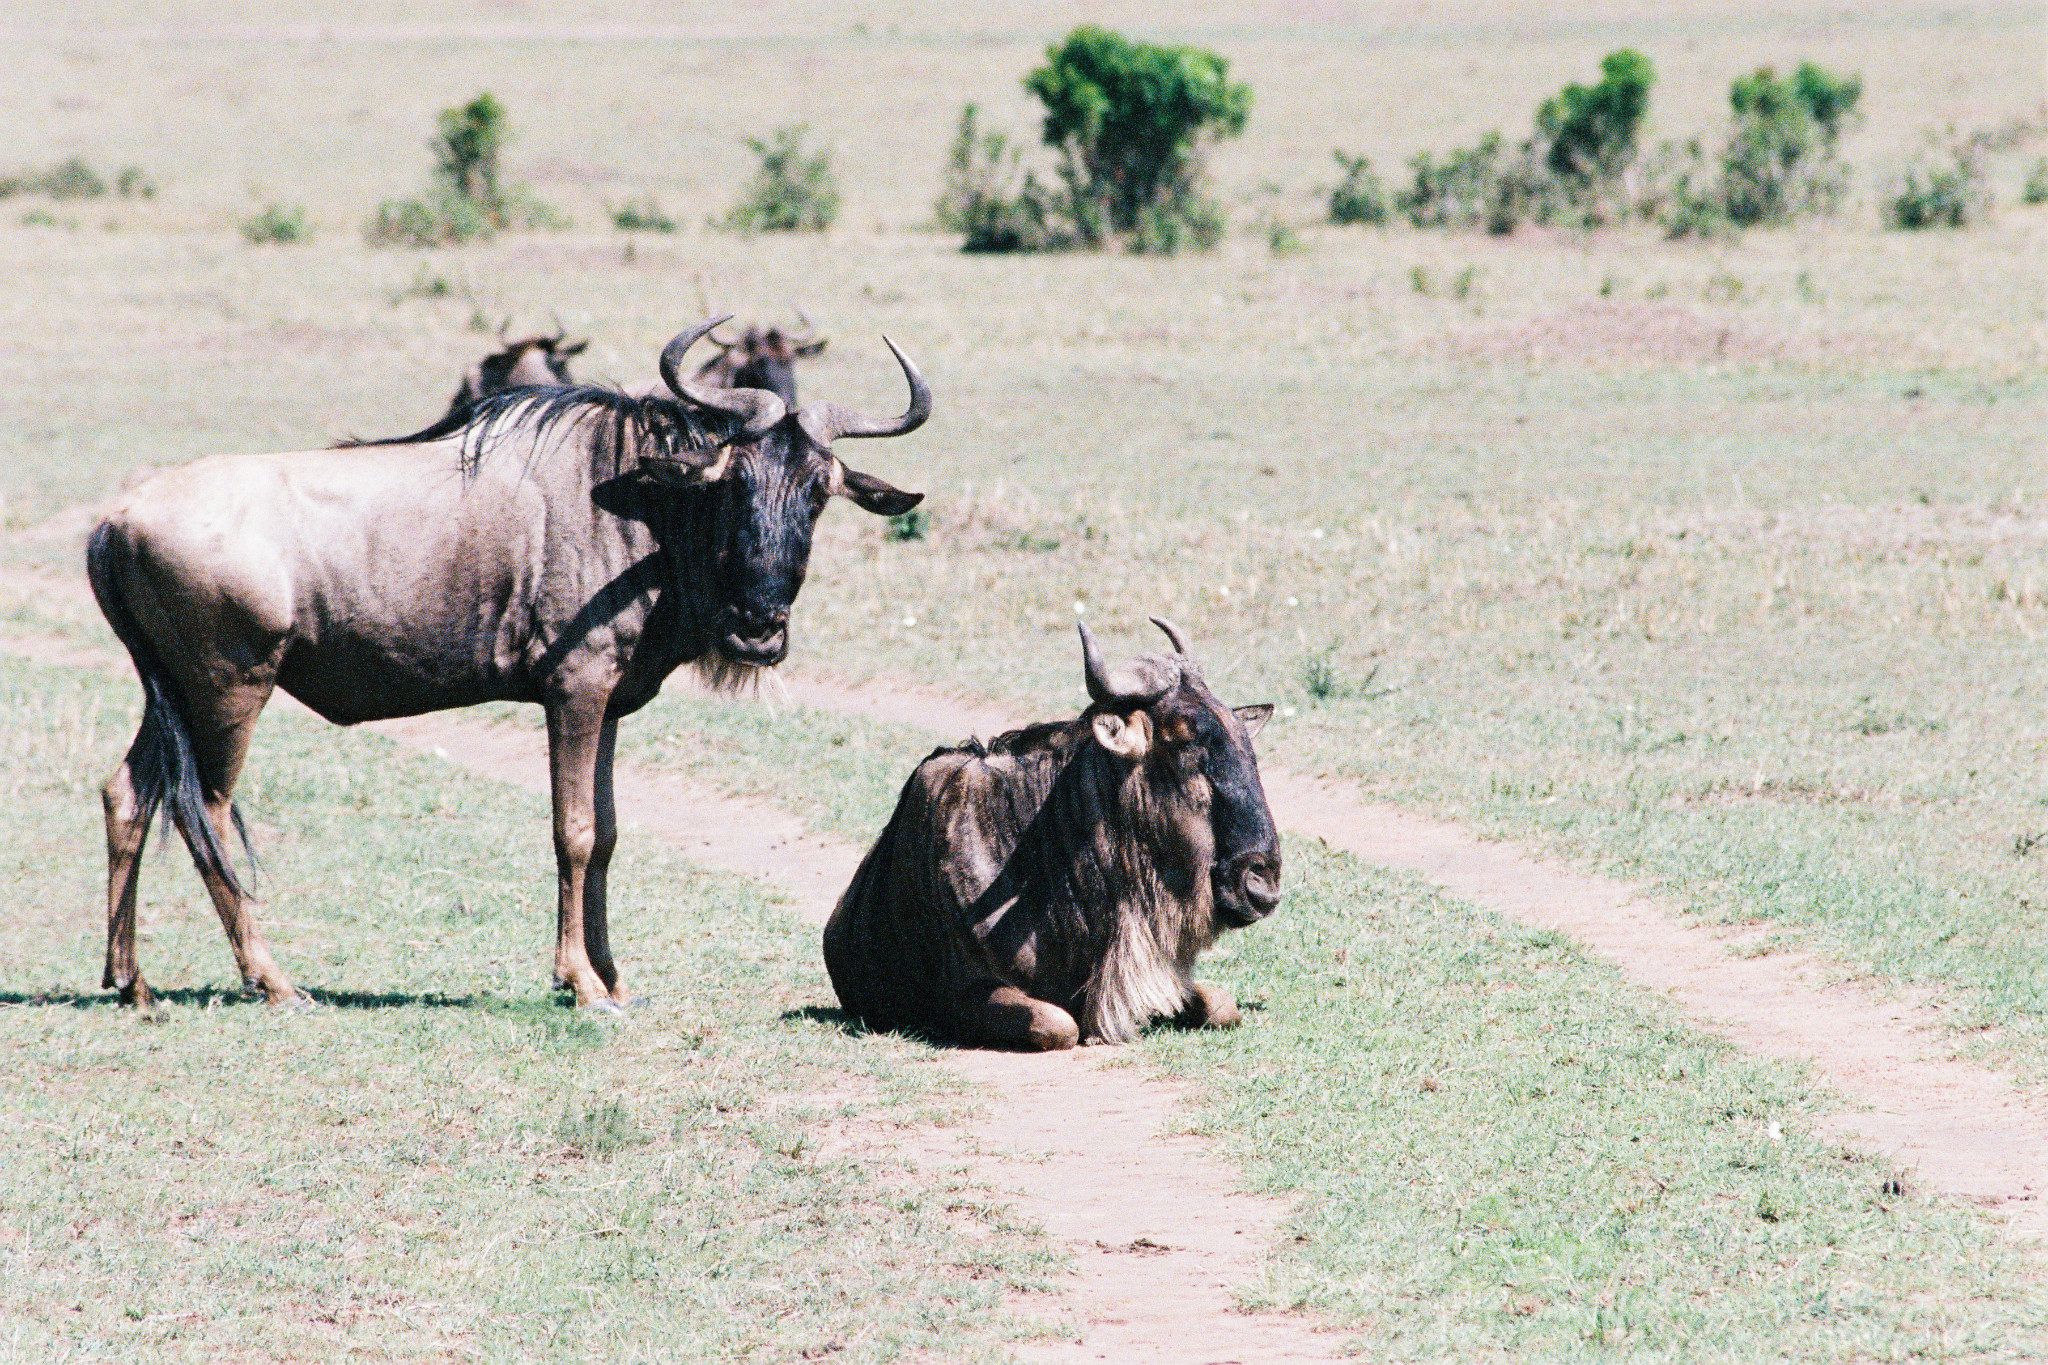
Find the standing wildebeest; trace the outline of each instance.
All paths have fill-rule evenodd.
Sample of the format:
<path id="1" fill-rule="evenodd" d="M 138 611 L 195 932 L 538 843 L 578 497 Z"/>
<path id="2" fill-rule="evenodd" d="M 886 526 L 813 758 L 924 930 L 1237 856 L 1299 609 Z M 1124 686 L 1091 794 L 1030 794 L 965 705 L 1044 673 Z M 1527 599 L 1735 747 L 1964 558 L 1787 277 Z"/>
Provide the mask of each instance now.
<path id="1" fill-rule="evenodd" d="M 902 513 L 922 498 L 847 467 L 832 451 L 835 438 L 898 436 L 918 428 L 931 412 L 930 392 L 915 366 L 890 342 L 912 394 L 904 415 L 883 421 L 822 401 L 792 412 L 767 391 L 708 389 L 682 377 L 677 365 L 710 323 L 676 336 L 660 357 L 673 399 L 584 387 L 512 390 L 483 401 L 462 433 L 427 445 L 358 447 L 280 455 L 216 456 L 158 475 L 126 494 L 90 537 L 87 568 L 100 607 L 133 658 L 147 695 L 141 731 L 104 791 L 109 850 L 109 936 L 105 983 L 139 1006 L 153 999 L 137 969 L 134 944 L 137 867 L 153 812 L 164 802 L 200 869 L 244 976 L 275 1004 L 300 998 L 257 933 L 226 849 L 237 816 L 230 799 L 259 713 L 275 686 L 341 725 L 500 700 L 536 702 L 546 710 L 560 887 L 556 977 L 586 1007 L 626 1001 L 607 943 L 605 881 L 615 842 L 612 766 L 617 721 L 651 700 L 670 671 L 687 662 L 727 685 L 786 656 L 788 612 L 805 576 L 816 520 L 834 493 L 882 516 Z"/>
<path id="2" fill-rule="evenodd" d="M 559 330 L 553 337 L 538 335 L 509 342 L 467 370 L 444 415 L 428 427 L 409 435 L 368 441 L 351 440 L 341 443 L 345 446 L 417 444 L 437 440 L 465 427 L 482 401 L 511 388 L 573 385 L 567 361 L 583 352 L 589 344 L 587 340 L 565 345 L 565 332 Z"/>
<path id="3" fill-rule="evenodd" d="M 802 336 L 789 335 L 773 325 L 765 329 L 749 326 L 741 336 L 729 341 L 713 332 L 708 339 L 723 349 L 699 368 L 697 381 L 721 387 L 747 387 L 767 389 L 780 395 L 787 406 L 796 406 L 795 361 L 820 355 L 830 339 L 818 335 L 815 327 L 798 312 L 806 330 Z"/>
<path id="4" fill-rule="evenodd" d="M 1281 854 L 1250 741 L 1272 712 L 1270 706 L 1226 708 L 1212 695 L 1177 628 L 1155 617 L 1175 651 L 1108 671 L 1085 624 L 1080 629 L 1090 706 L 1077 720 L 1036 725 L 981 743 L 934 751 L 910 777 L 892 817 L 837 906 L 823 934 L 826 965 L 843 1006 L 874 1029 L 922 1032 L 970 1043 L 1059 1050 L 1086 1038 L 1127 1042 L 1151 1019 L 1176 1015 L 1185 1023 L 1228 1028 L 1240 1020 L 1229 993 L 1191 978 L 1196 957 L 1225 928 L 1249 926 L 1272 912 L 1280 897 Z"/>

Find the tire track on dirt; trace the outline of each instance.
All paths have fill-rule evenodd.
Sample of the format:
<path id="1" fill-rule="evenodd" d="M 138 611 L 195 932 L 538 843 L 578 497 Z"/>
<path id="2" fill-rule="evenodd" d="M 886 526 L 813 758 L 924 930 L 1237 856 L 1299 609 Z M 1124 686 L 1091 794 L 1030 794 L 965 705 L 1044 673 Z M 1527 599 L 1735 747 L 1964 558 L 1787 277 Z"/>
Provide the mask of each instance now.
<path id="1" fill-rule="evenodd" d="M 1257 1281 L 1287 1206 L 1244 1193 L 1234 1170 L 1199 1139 L 1170 1134 L 1181 1089 L 1133 1068 L 1112 1066 L 1115 1050 L 1091 1047 L 1048 1056 L 959 1050 L 941 1058 L 985 1104 L 985 1112 L 960 1129 L 908 1131 L 876 1140 L 926 1170 L 959 1169 L 977 1183 L 1012 1195 L 1020 1214 L 1044 1227 L 1076 1265 L 1051 1306 L 1027 1295 L 1013 1305 L 1025 1315 L 1043 1317 L 1049 1308 L 1072 1327 L 1076 1339 L 1017 1346 L 1019 1359 L 1049 1365 L 1097 1360 L 1153 1365 L 1339 1361 L 1341 1337 L 1318 1330 L 1305 1316 L 1237 1311 L 1233 1292 Z M 811 831 L 801 820 L 765 803 L 733 797 L 678 776 L 620 764 L 615 766 L 615 792 L 622 826 L 657 838 L 704 866 L 767 881 L 786 891 L 803 920 L 821 927 L 864 852 L 851 842 Z M 399 744 L 545 797 L 549 791 L 545 734 L 536 729 L 442 713 L 363 726 Z M 133 674 L 125 658 L 52 636 L 0 638 L 0 652 L 41 662 Z M 75 594 L 80 586 L 37 576 L 40 590 Z M 280 692 L 272 704 L 301 715 L 313 714 Z M 19 586 L 21 575 L 0 569 L 0 585 Z"/>

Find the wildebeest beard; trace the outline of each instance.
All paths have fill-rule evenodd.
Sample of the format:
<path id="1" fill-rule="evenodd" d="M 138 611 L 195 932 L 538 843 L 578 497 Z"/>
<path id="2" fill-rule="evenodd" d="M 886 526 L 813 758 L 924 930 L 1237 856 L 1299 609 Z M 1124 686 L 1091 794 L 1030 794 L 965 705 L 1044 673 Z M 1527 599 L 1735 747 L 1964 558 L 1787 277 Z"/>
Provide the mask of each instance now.
<path id="1" fill-rule="evenodd" d="M 1176 1014 L 1186 1002 L 1182 967 L 1213 942 L 1218 932 L 1211 879 L 1214 855 L 1208 782 L 1199 774 L 1160 771 L 1175 758 L 1161 751 L 1136 764 L 1125 763 L 1092 742 L 1089 719 L 1033 727 L 991 740 L 988 754 L 1016 756 L 1018 782 L 1003 785 L 1008 808 L 984 810 L 990 834 L 1015 845 L 1002 873 L 970 910 L 973 931 L 1001 958 L 1023 946 L 1007 933 L 1000 912 L 1021 893 L 1042 917 L 1008 929 L 1036 933 L 1035 954 L 1042 980 L 1060 984 L 1042 995 L 1075 1015 L 1086 1035 L 1114 1043 L 1132 1040 L 1150 1019 Z"/>

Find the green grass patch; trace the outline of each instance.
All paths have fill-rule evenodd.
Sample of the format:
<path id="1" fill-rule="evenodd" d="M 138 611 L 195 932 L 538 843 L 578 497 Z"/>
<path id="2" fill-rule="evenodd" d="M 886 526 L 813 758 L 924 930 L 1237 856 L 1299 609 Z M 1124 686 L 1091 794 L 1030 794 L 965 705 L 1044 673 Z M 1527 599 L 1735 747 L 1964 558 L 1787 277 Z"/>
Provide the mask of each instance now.
<path id="1" fill-rule="evenodd" d="M 1142 1055 L 1198 1087 L 1191 1128 L 1219 1139 L 1261 1190 L 1302 1200 L 1255 1304 L 1318 1309 L 1358 1328 L 1375 1358 L 1560 1360 L 1623 1355 L 1632 1361 L 1875 1360 L 2033 1356 L 2048 1348 L 2048 1301 L 2026 1261 L 1969 1209 L 1914 1194 L 1911 1177 L 1810 1132 L 1811 1115 L 1826 1104 L 1792 1067 L 1748 1058 L 1701 1034 L 1555 933 L 1519 928 L 1303 840 L 1289 845 L 1289 899 L 1274 920 L 1232 938 L 1206 972 L 1260 1006 L 1228 1037 L 1154 1032 Z"/>
<path id="2" fill-rule="evenodd" d="M 982 1191 L 912 1174 L 888 1153 L 889 1125 L 950 1120 L 962 1102 L 922 1049 L 896 1039 L 850 1037 L 835 1024 L 812 936 L 747 882 L 704 874 L 636 839 L 622 848 L 611 885 L 616 950 L 649 1005 L 615 1026 L 580 1018 L 546 987 L 553 882 L 544 804 L 374 739 L 283 716 L 266 721 L 243 791 L 265 867 L 259 916 L 282 959 L 324 1007 L 286 1016 L 249 1002 L 181 849 L 149 858 L 140 948 L 144 968 L 169 1003 L 167 1024 L 141 1024 L 98 989 L 102 917 L 97 785 L 129 737 L 138 701 L 121 682 L 0 659 L 0 759 L 6 854 L 0 862 L 0 1062 L 12 1078 L 0 1175 L 0 1340 L 45 1356 L 119 1354 L 165 1360 L 342 1356 L 781 1361 L 827 1349 L 834 1360 L 995 1359 L 1019 1327 L 1001 1306 L 1005 1290 L 1044 1285 L 1052 1262 Z"/>

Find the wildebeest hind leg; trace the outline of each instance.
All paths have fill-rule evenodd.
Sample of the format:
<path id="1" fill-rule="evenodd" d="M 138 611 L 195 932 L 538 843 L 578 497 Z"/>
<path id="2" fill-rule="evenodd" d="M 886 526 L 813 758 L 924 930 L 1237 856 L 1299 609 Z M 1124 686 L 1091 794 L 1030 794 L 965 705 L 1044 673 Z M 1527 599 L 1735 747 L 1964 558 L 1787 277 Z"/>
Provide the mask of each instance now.
<path id="1" fill-rule="evenodd" d="M 1079 1042 L 1079 1029 L 1072 1015 L 1058 1005 L 1034 998 L 1014 986 L 988 982 L 969 989 L 963 1000 L 963 1014 L 968 1025 L 968 1041 L 985 1045 L 1048 1051 L 1072 1048 Z"/>
<path id="2" fill-rule="evenodd" d="M 205 791 L 206 814 L 222 849 L 231 849 L 240 838 L 234 822 L 232 798 L 260 714 L 272 691 L 275 668 L 270 668 L 253 680 L 234 687 L 215 698 L 193 727 L 194 756 Z M 301 1005 L 308 1000 L 290 981 L 274 959 L 249 910 L 248 898 L 217 872 L 208 870 L 202 861 L 200 870 L 245 984 L 263 993 L 272 1006 Z M 186 841 L 190 846 L 194 833 L 186 831 Z"/>
<path id="3" fill-rule="evenodd" d="M 125 758 L 103 788 L 108 864 L 108 938 L 102 986 L 119 991 L 122 1004 L 148 1013 L 154 1010 L 154 997 L 140 973 L 136 955 L 136 915 L 140 866 L 149 826 L 133 784 L 130 758 Z"/>

